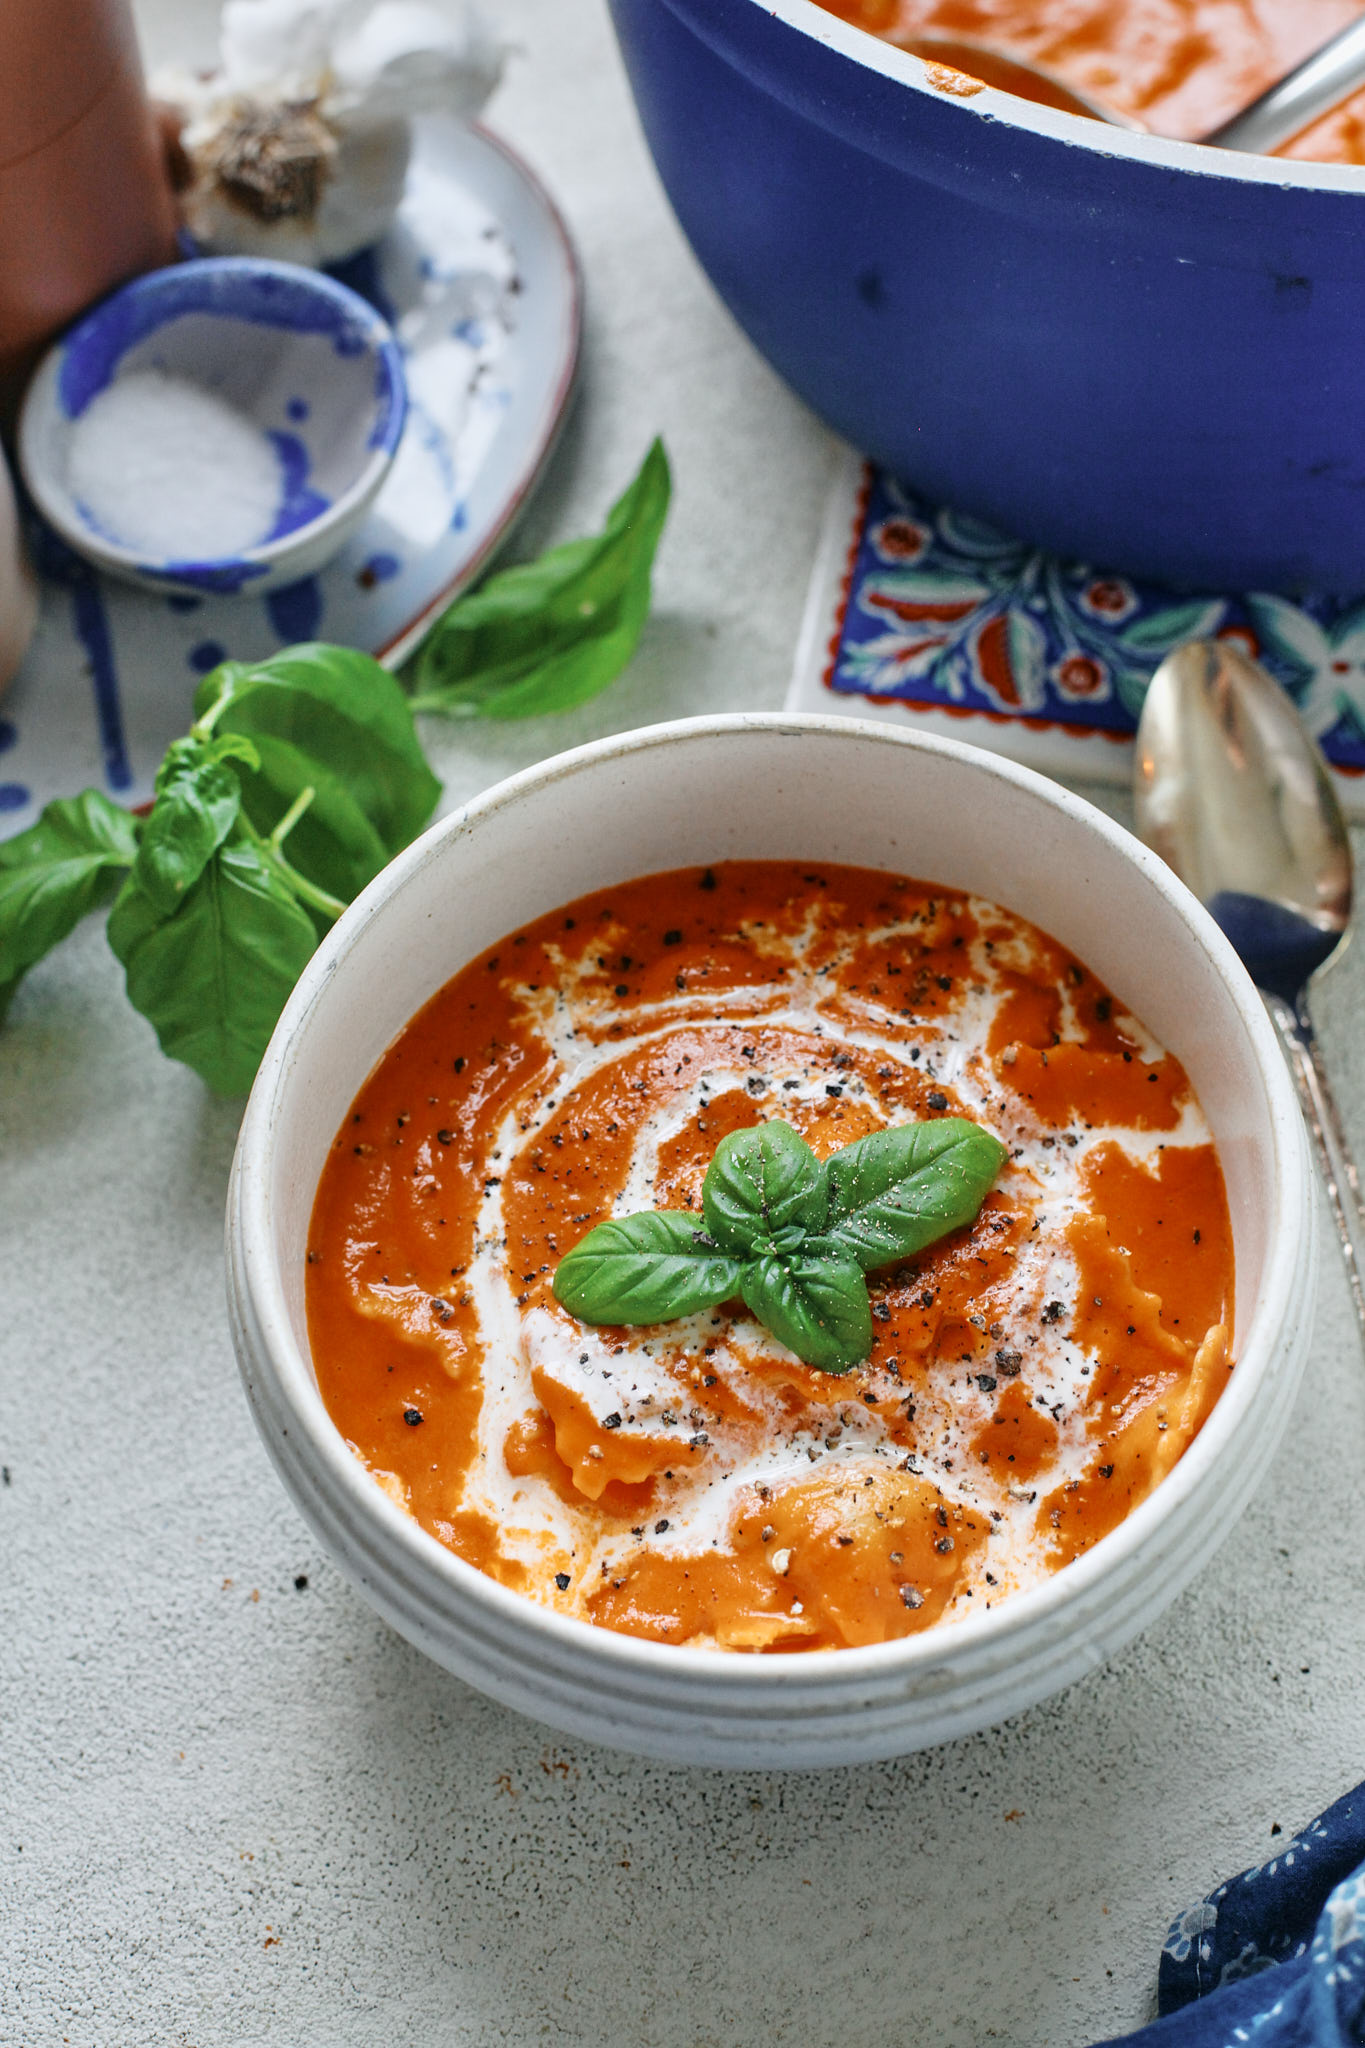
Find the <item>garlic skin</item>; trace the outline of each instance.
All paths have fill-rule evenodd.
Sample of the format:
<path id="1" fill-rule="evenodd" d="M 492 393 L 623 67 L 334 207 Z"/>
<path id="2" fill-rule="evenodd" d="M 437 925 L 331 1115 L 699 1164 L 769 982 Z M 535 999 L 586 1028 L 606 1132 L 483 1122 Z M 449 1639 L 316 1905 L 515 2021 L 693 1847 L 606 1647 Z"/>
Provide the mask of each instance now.
<path id="1" fill-rule="evenodd" d="M 209 253 L 268 256 L 316 266 L 342 260 L 381 238 L 401 203 L 411 147 L 411 117 L 440 110 L 466 120 L 475 118 L 500 79 L 506 48 L 471 0 L 227 0 L 222 16 L 218 67 L 206 77 L 164 71 L 151 79 L 152 94 L 179 114 L 186 183 L 179 197 L 185 226 Z"/>

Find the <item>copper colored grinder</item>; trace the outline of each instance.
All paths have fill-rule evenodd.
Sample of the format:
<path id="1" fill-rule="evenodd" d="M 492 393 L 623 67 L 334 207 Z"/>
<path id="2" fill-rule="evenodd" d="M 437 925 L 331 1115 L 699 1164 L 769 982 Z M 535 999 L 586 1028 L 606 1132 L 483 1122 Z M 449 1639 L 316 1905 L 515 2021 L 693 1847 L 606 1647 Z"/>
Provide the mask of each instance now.
<path id="1" fill-rule="evenodd" d="M 46 342 L 89 304 L 125 279 L 176 259 L 176 221 L 159 132 L 147 99 L 129 0 L 0 0 L 0 426 L 11 426 L 25 379 Z"/>

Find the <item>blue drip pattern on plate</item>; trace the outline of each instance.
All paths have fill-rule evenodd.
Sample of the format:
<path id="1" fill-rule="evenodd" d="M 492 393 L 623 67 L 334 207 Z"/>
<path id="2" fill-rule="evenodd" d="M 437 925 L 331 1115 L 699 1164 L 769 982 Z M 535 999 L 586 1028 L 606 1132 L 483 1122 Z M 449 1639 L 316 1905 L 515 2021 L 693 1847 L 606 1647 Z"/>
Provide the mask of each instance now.
<path id="1" fill-rule="evenodd" d="M 1151 674 L 1167 653 L 1190 637 L 1232 636 L 1264 662 L 1294 699 L 1330 761 L 1347 770 L 1365 771 L 1365 603 L 1312 598 L 1296 602 L 1270 594 L 1186 595 L 1045 555 L 965 515 L 937 508 L 881 471 L 873 471 L 851 558 L 848 589 L 825 681 L 835 692 L 1123 737 L 1132 735 Z"/>

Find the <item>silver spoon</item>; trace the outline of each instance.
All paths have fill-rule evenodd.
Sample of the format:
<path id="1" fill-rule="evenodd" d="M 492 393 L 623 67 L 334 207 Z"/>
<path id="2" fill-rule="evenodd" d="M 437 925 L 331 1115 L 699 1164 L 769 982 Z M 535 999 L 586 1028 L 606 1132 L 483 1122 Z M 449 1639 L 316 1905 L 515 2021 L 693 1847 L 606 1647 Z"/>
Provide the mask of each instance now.
<path id="1" fill-rule="evenodd" d="M 1364 17 L 1343 29 L 1238 114 L 1197 140 L 1212 147 L 1259 154 L 1270 153 L 1365 85 L 1365 21 Z M 982 78 L 985 83 L 1070 112 L 1079 113 L 1131 131 L 1146 132 L 1145 124 L 1080 92 L 1045 69 L 970 39 L 929 36 L 896 38 L 898 45 L 929 62 L 938 62 Z"/>
<path id="2" fill-rule="evenodd" d="M 1359 1175 L 1321 1057 L 1308 1005 L 1309 986 L 1345 946 L 1352 911 L 1353 875 L 1349 837 L 1328 768 L 1290 700 L 1261 665 L 1229 643 L 1199 640 L 1179 648 L 1159 666 L 1149 687 L 1138 727 L 1135 780 L 1136 830 L 1207 906 L 1256 981 L 1286 1048 L 1310 1131 L 1316 1143 L 1362 1331 L 1365 1327 L 1365 1212 Z"/>

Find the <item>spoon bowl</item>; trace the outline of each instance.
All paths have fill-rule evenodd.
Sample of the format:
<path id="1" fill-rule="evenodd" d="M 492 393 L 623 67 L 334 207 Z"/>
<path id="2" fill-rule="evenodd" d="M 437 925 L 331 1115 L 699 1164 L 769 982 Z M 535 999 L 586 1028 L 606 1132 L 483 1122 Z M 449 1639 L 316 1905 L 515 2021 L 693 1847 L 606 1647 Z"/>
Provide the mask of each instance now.
<path id="1" fill-rule="evenodd" d="M 1284 693 L 1263 667 L 1228 642 L 1195 642 L 1177 650 L 1158 670 L 1149 689 L 1139 733 L 1137 804 L 1139 832 L 1208 906 L 1260 986 L 1290 1002 L 1345 941 L 1353 908 L 1352 856 L 1345 821 L 1325 763 Z"/>
<path id="2" fill-rule="evenodd" d="M 1359 1177 L 1317 1043 L 1308 1003 L 1309 984 L 1339 955 L 1348 938 L 1353 904 L 1353 863 L 1347 828 L 1326 764 L 1290 700 L 1263 667 L 1229 642 L 1199 640 L 1179 648 L 1159 666 L 1149 687 L 1138 728 L 1134 810 L 1139 834 L 1191 888 L 1218 922 L 1262 992 L 1290 1059 L 1308 1124 L 1316 1142 L 1361 1325 L 1365 1331 L 1365 1219 Z"/>

